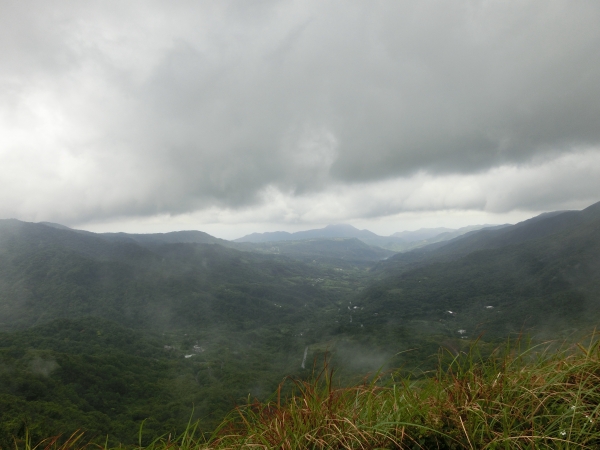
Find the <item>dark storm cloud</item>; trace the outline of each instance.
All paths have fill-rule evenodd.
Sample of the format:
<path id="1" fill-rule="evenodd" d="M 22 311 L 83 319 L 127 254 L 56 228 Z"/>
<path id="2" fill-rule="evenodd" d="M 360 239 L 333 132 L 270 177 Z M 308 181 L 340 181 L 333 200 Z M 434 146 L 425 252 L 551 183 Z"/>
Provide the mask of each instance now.
<path id="1" fill-rule="evenodd" d="M 0 87 L 2 127 L 11 129 L 2 142 L 3 180 L 30 203 L 5 201 L 3 215 L 51 209 L 58 216 L 81 220 L 118 215 L 178 214 L 211 207 L 235 209 L 265 201 L 265 190 L 274 189 L 290 198 L 323 194 L 336 187 L 398 179 L 408 184 L 418 174 L 447 177 L 480 174 L 498 167 L 536 165 L 564 154 L 595 154 L 600 140 L 600 3 L 579 1 L 341 2 L 182 2 L 3 2 L 0 17 L 1 50 Z M 446 204 L 482 208 L 494 202 L 485 194 L 462 203 L 460 197 Z M 422 207 L 410 202 L 391 208 L 387 199 L 374 215 Z M 514 194 L 501 208 L 521 207 L 532 201 Z M 554 185 L 536 198 L 549 198 L 562 187 Z M 46 193 L 36 201 L 28 193 L 43 186 Z"/>

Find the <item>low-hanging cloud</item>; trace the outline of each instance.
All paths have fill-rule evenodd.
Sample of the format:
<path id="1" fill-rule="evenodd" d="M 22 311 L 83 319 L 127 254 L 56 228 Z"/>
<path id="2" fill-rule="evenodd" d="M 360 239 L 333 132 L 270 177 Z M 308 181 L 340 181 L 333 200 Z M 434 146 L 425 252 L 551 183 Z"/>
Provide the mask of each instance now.
<path id="1" fill-rule="evenodd" d="M 0 16 L 0 179 L 3 184 L 0 214 L 32 220 L 79 222 L 121 216 L 177 215 L 203 210 L 245 212 L 250 205 L 259 211 L 283 205 L 272 217 L 317 217 L 324 211 L 371 216 L 443 208 L 502 210 L 523 209 L 541 210 L 590 199 L 590 190 L 598 187 L 581 176 L 600 152 L 600 4 L 585 1 L 465 2 L 332 1 L 180 2 L 4 2 Z M 549 177 L 547 170 L 567 160 L 570 175 Z M 511 170 L 530 177 L 510 176 Z"/>
<path id="2" fill-rule="evenodd" d="M 524 165 L 503 165 L 484 172 L 466 175 L 456 174 L 436 175 L 420 172 L 410 177 L 385 180 L 375 182 L 331 185 L 317 194 L 296 195 L 286 194 L 274 188 L 267 188 L 262 193 L 262 206 L 254 206 L 234 213 L 215 210 L 206 213 L 206 219 L 211 222 L 230 223 L 237 220 L 243 222 L 258 222 L 263 218 L 276 223 L 329 223 L 403 214 L 411 212 L 477 210 L 499 215 L 509 212 L 519 205 L 519 209 L 532 211 L 557 210 L 585 207 L 594 202 L 600 189 L 600 152 L 583 150 L 573 154 L 568 154 L 546 161 L 539 161 Z"/>

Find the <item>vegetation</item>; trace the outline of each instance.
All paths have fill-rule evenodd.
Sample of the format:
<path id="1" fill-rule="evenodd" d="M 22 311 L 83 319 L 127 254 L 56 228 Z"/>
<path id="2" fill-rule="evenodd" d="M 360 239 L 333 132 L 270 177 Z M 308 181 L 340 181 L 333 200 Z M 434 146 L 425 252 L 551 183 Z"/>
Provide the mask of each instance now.
<path id="1" fill-rule="evenodd" d="M 551 390 L 551 386 L 587 386 L 585 376 L 563 371 L 582 358 L 572 352 L 533 361 L 527 356 L 493 353 L 492 349 L 524 332 L 538 343 L 549 338 L 576 341 L 600 321 L 600 275 L 597 256 L 600 252 L 600 203 L 578 212 L 544 215 L 515 226 L 475 232 L 448 243 L 385 259 L 390 253 L 353 239 L 316 239 L 278 243 L 223 243 L 201 233 L 174 233 L 163 235 L 92 234 L 59 227 L 0 220 L 0 447 L 11 448 L 14 440 L 40 442 L 45 436 L 74 436 L 70 442 L 151 446 L 158 435 L 174 445 L 184 445 L 173 437 L 185 432 L 185 439 L 192 439 L 188 425 L 194 422 L 196 439 L 203 439 L 216 429 L 221 430 L 203 445 L 236 446 L 240 439 L 263 446 L 263 439 L 288 439 L 271 428 L 286 419 L 285 433 L 310 437 L 313 446 L 324 444 L 337 426 L 348 436 L 367 436 L 370 429 L 377 438 L 364 446 L 420 445 L 504 447 L 537 439 L 533 432 L 558 427 L 559 403 L 551 402 L 574 391 Z M 311 381 L 310 361 L 325 362 L 336 369 L 334 384 L 328 371 Z M 439 366 L 437 352 L 440 347 L 455 355 L 471 354 L 467 371 L 463 356 Z M 360 384 L 363 375 L 379 370 L 389 375 Z M 268 400 L 283 378 L 290 377 L 279 389 L 279 404 Z M 564 442 L 551 433 L 549 440 L 534 443 L 539 446 Z M 324 402 L 333 409 L 304 409 Z M 593 445 L 583 431 L 577 442 Z M 544 401 L 526 396 L 546 391 Z M 474 340 L 481 355 L 467 351 Z M 229 410 L 246 404 L 226 420 Z M 587 362 L 597 360 L 595 346 Z M 529 398 L 530 410 L 517 398 Z M 506 436 L 497 434 L 506 428 L 515 432 Z"/>
<path id="2" fill-rule="evenodd" d="M 600 443 L 600 428 L 597 423 L 600 413 L 600 349 L 596 341 L 588 346 L 553 353 L 526 351 L 504 347 L 483 358 L 475 347 L 453 358 L 447 366 L 441 363 L 436 375 L 417 381 L 391 379 L 381 387 L 376 380 L 350 388 L 334 388 L 331 373 L 326 369 L 312 382 L 296 381 L 297 393 L 282 406 L 278 400 L 263 404 L 252 404 L 238 409 L 207 447 L 212 448 L 252 447 L 293 449 L 314 448 L 512 448 L 597 448 Z"/>
<path id="3" fill-rule="evenodd" d="M 598 342 L 592 339 L 588 346 L 579 345 L 556 351 L 551 346 L 528 348 L 522 352 L 519 344 L 500 347 L 483 357 L 480 346 L 474 345 L 454 356 L 447 352 L 441 353 L 438 371 L 419 380 L 399 379 L 394 374 L 380 375 L 353 387 L 340 387 L 335 385 L 332 372 L 327 365 L 310 381 L 290 380 L 294 387 L 293 395 L 287 401 L 281 398 L 281 385 L 274 398 L 264 403 L 255 401 L 234 409 L 211 436 L 199 434 L 197 425 L 189 425 L 180 436 L 166 435 L 142 447 L 148 450 L 160 450 L 172 448 L 197 449 L 256 448 L 273 449 L 384 448 L 433 449 L 598 448 L 600 440 L 600 349 Z M 68 449 L 81 447 L 81 435 L 74 434 L 64 441 L 54 438 L 42 442 L 38 447 Z M 31 448 L 31 441 L 15 441 L 17 448 Z"/>

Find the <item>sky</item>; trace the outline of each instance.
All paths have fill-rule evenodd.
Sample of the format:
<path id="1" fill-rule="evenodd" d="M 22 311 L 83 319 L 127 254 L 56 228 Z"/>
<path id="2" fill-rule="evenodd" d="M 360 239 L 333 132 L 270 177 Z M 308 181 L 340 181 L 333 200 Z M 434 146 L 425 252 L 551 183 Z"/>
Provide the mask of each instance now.
<path id="1" fill-rule="evenodd" d="M 584 208 L 600 199 L 600 2 L 577 0 L 356 1 L 352 0 L 124 1 L 0 1 L 0 218 L 54 222 L 91 231 L 162 232 L 193 228 L 230 240 L 252 232 L 317 228 L 330 223 L 348 223 L 383 235 L 424 227 L 455 227 L 485 223 L 514 223 L 546 211 Z"/>

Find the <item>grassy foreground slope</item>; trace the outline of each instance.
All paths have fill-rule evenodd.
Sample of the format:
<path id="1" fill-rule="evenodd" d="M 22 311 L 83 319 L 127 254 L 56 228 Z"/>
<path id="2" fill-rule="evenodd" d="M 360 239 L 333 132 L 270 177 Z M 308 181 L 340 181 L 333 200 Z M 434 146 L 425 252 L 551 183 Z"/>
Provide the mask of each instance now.
<path id="1" fill-rule="evenodd" d="M 350 388 L 335 388 L 327 368 L 313 382 L 296 382 L 297 394 L 283 405 L 277 399 L 267 404 L 251 404 L 235 412 L 206 448 L 324 449 L 331 448 L 422 448 L 426 449 L 543 448 L 598 448 L 600 440 L 600 353 L 597 341 L 586 347 L 582 346 L 549 354 L 531 349 L 522 352 L 517 348 L 503 347 L 483 359 L 474 347 L 442 364 L 436 374 L 415 382 L 392 378 L 382 386 L 375 381 Z"/>
<path id="2" fill-rule="evenodd" d="M 310 381 L 288 380 L 296 388 L 291 398 L 284 400 L 277 395 L 268 403 L 251 402 L 234 410 L 210 437 L 197 432 L 197 425 L 192 424 L 180 435 L 164 436 L 138 448 L 147 450 L 186 449 L 236 449 L 248 448 L 271 449 L 496 449 L 596 449 L 600 444 L 600 350 L 593 338 L 587 346 L 579 345 L 558 351 L 540 347 L 521 350 L 518 345 L 500 347 L 483 358 L 474 345 L 457 355 L 441 354 L 439 369 L 426 378 L 413 381 L 388 375 L 351 387 L 337 387 L 327 366 Z M 85 446 L 85 437 L 76 433 L 69 439 L 48 438 L 37 446 L 46 448 L 77 449 Z M 28 441 L 14 441 L 17 448 L 32 448 Z"/>

